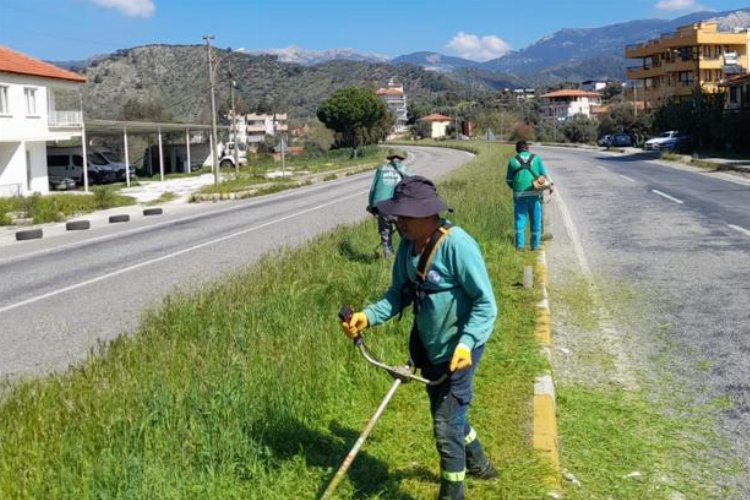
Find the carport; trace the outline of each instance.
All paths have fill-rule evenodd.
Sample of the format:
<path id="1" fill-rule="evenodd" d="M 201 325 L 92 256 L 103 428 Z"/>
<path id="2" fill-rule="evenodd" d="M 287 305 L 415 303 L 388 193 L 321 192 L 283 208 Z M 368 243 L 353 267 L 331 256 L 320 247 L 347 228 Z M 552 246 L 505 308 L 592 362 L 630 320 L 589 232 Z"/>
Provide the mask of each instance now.
<path id="1" fill-rule="evenodd" d="M 128 146 L 128 136 L 139 135 L 147 135 L 156 134 L 158 139 L 158 158 L 160 181 L 164 181 L 164 154 L 163 133 L 184 132 L 187 157 L 185 161 L 187 174 L 191 172 L 191 136 L 196 133 L 208 135 L 210 151 L 217 146 L 213 142 L 212 125 L 189 123 L 150 122 L 104 120 L 85 120 L 82 137 L 84 163 L 86 160 L 87 136 L 122 136 L 122 147 L 124 156 L 123 161 L 129 168 L 131 153 Z M 130 169 L 126 167 L 126 185 L 130 188 L 131 181 Z M 217 165 L 213 164 L 213 153 L 211 157 L 212 171 L 216 173 Z M 218 130 L 228 130 L 229 126 L 218 126 Z M 84 188 L 88 192 L 88 183 L 86 179 Z M 85 171 L 88 164 L 84 164 Z"/>

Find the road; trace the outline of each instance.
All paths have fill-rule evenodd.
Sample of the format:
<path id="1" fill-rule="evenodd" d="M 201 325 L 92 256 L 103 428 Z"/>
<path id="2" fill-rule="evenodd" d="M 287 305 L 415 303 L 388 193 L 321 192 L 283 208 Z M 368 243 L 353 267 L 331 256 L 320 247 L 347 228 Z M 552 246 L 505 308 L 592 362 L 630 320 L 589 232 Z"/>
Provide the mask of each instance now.
<path id="1" fill-rule="evenodd" d="M 738 174 L 709 172 L 665 162 L 650 161 L 647 155 L 625 155 L 561 148 L 538 148 L 559 189 L 546 210 L 553 237 L 547 251 L 554 289 L 555 279 L 564 280 L 562 269 L 572 270 L 590 279 L 599 289 L 610 293 L 611 324 L 593 337 L 602 345 L 608 345 L 616 362 L 613 378 L 625 385 L 638 384 L 641 374 L 692 408 L 722 400 L 730 401 L 715 426 L 729 440 L 732 454 L 750 468 L 750 307 L 750 178 Z M 617 293 L 632 291 L 638 306 L 618 318 Z M 565 373 L 571 357 L 557 353 L 554 357 L 562 377 L 573 376 Z M 561 340 L 572 354 L 585 348 L 577 339 L 563 336 Z M 750 498 L 750 484 L 736 484 L 742 498 Z M 669 380 L 659 373 L 659 368 L 668 372 Z M 591 372 L 585 375 L 593 379 L 599 374 Z"/>
<path id="2" fill-rule="evenodd" d="M 286 246 L 299 245 L 340 224 L 356 223 L 368 216 L 365 211 L 372 172 L 307 187 L 243 201 L 188 206 L 154 220 L 142 219 L 128 225 L 109 225 L 95 231 L 67 234 L 0 247 L 0 377 L 35 376 L 62 369 L 81 360 L 98 341 L 106 341 L 133 330 L 143 309 L 156 305 L 171 291 L 198 286 L 256 261 L 262 256 Z M 444 175 L 471 158 L 470 153 L 438 148 L 406 148 L 411 152 L 407 161 L 415 173 L 434 178 Z"/>

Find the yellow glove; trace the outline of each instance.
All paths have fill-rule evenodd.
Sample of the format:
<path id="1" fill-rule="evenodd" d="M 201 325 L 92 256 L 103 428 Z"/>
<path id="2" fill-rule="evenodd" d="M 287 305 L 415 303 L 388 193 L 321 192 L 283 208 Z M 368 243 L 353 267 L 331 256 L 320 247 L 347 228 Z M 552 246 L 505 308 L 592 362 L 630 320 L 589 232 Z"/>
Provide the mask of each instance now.
<path id="1" fill-rule="evenodd" d="M 453 372 L 464 369 L 472 365 L 471 356 L 471 352 L 468 346 L 464 344 L 458 344 L 454 351 L 450 364 L 450 371 Z"/>
<path id="2" fill-rule="evenodd" d="M 363 312 L 356 312 L 352 314 L 352 315 L 348 323 L 344 321 L 341 324 L 343 329 L 345 333 L 349 338 L 354 339 L 358 335 L 365 329 L 367 328 L 368 324 L 367 315 Z"/>

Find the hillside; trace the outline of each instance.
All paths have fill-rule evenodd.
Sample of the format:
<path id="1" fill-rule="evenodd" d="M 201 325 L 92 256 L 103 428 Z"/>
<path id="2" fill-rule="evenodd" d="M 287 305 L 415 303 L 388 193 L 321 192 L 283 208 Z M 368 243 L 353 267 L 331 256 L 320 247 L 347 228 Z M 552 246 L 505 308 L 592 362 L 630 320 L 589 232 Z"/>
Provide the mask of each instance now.
<path id="1" fill-rule="evenodd" d="M 273 110 L 288 111 L 293 118 L 314 116 L 319 103 L 337 88 L 354 85 L 375 88 L 385 85 L 390 77 L 396 76 L 403 82 L 411 103 L 428 103 L 449 92 L 465 92 L 465 86 L 442 75 L 413 66 L 349 61 L 333 61 L 310 67 L 297 64 L 280 62 L 277 57 L 269 55 L 252 55 L 216 50 L 217 58 L 223 58 L 217 70 L 217 108 L 229 100 L 229 72 L 230 66 L 238 85 L 236 96 L 238 106 L 243 102 L 250 110 L 260 106 Z M 115 119 L 120 117 L 122 105 L 132 97 L 144 102 L 159 102 L 176 120 L 205 122 L 210 116 L 210 100 L 206 52 L 205 46 L 152 45 L 120 50 L 104 59 L 96 61 L 82 71 L 88 80 L 84 92 L 84 109 L 90 118 Z"/>

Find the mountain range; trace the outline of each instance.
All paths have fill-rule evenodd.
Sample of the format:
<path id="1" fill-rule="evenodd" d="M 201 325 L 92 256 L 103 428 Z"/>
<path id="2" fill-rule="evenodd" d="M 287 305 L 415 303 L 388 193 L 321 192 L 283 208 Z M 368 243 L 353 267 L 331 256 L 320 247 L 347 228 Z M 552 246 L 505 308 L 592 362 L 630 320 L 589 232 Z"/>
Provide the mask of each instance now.
<path id="1" fill-rule="evenodd" d="M 588 29 L 562 29 L 541 39 L 525 48 L 486 62 L 478 62 L 431 52 L 416 52 L 391 59 L 375 54 L 359 54 L 346 48 L 316 52 L 294 47 L 269 50 L 254 54 L 217 50 L 218 57 L 228 62 L 219 71 L 218 91 L 225 97 L 226 73 L 230 64 L 234 78 L 241 83 L 237 91 L 238 101 L 253 109 L 267 108 L 284 109 L 299 117 L 314 116 L 317 105 L 335 89 L 344 86 L 382 86 L 394 75 L 404 83 L 410 103 L 437 106 L 450 106 L 450 101 L 497 89 L 551 85 L 566 81 L 605 80 L 623 80 L 628 62 L 624 55 L 625 45 L 645 41 L 701 20 L 714 20 L 725 30 L 750 28 L 750 7 L 726 12 L 698 12 L 671 20 L 639 20 Z M 106 56 L 98 55 L 84 61 L 57 62 L 60 66 L 77 69 L 87 77 L 84 105 L 91 117 L 117 118 L 128 99 L 163 103 L 173 117 L 182 120 L 202 120 L 208 115 L 205 46 L 151 45 L 120 50 Z"/>

